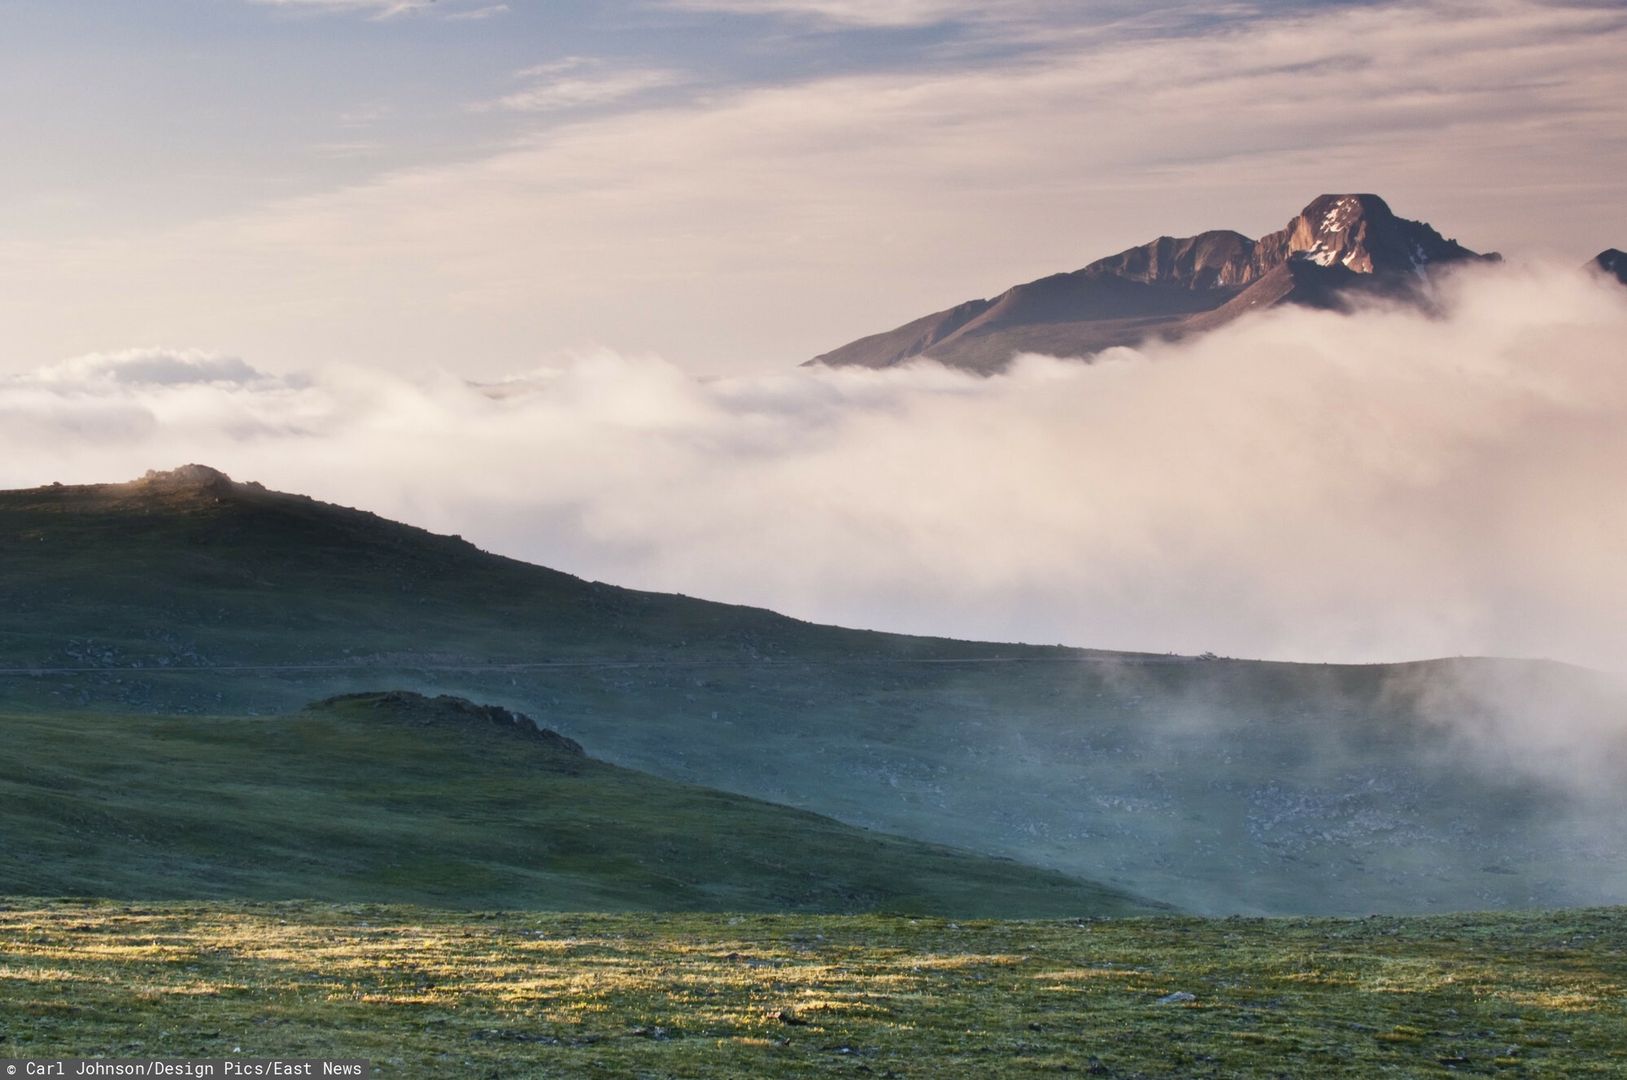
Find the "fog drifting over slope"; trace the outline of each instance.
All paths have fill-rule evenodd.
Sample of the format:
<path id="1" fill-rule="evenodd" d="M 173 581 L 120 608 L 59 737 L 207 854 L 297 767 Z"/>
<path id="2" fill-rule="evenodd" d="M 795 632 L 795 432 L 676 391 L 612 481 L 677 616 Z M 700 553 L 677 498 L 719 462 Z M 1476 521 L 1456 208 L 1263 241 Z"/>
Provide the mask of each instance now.
<path id="1" fill-rule="evenodd" d="M 1615 668 L 1627 646 L 1627 289 L 1570 270 L 1499 267 L 1462 274 L 1442 286 L 1443 316 L 1378 306 L 1353 315 L 1277 309 L 1184 344 L 1111 351 L 1092 364 L 1024 356 L 1007 375 L 982 380 L 929 365 L 887 372 L 797 369 L 747 378 L 699 380 L 656 358 L 599 353 L 494 386 L 473 386 L 450 374 L 427 382 L 356 369 L 271 377 L 239 358 L 161 349 L 80 358 L 0 382 L 0 485 L 110 481 L 197 460 L 245 478 L 464 536 L 491 550 L 619 584 L 756 604 L 819 621 L 966 637 L 1278 658 L 1356 661 L 1470 653 L 1545 656 Z"/>

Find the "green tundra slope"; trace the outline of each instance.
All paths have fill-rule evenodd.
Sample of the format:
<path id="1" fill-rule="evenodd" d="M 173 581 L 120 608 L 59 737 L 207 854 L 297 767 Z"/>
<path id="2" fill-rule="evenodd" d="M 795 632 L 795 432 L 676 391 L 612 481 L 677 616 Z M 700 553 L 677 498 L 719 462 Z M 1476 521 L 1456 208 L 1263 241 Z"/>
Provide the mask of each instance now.
<path id="1" fill-rule="evenodd" d="M 1485 660 L 1361 666 L 1281 664 L 961 642 L 821 627 L 757 610 L 621 589 L 495 556 L 451 538 L 191 469 L 133 484 L 0 492 L 0 669 L 0 703 L 19 713 L 82 711 L 232 715 L 284 713 L 323 696 L 387 686 L 455 694 L 517 708 L 621 766 L 812 810 L 855 825 L 1009 857 L 1206 912 L 1343 914 L 1599 904 L 1627 899 L 1627 697 L 1611 680 L 1559 664 Z"/>
<path id="2" fill-rule="evenodd" d="M 224 718 L 69 715 L 2 718 L 7 766 L 0 778 L 0 893 L 190 898 L 308 898 L 580 910 L 891 911 L 1042 916 L 1126 913 L 1156 908 L 1115 891 L 1005 861 L 853 828 L 817 815 L 649 776 L 603 763 L 514 713 L 456 699 L 389 693 L 340 698 L 285 717 Z"/>

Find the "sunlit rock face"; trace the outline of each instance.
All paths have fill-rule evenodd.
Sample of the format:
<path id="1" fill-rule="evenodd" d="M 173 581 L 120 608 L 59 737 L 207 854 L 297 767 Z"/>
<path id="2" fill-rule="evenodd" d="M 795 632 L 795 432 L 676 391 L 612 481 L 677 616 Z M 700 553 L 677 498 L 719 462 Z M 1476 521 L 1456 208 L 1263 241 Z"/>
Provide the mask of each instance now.
<path id="1" fill-rule="evenodd" d="M 1262 238 L 1257 245 L 1259 261 L 1269 267 L 1295 257 L 1326 267 L 1337 265 L 1362 274 L 1413 271 L 1432 264 L 1486 258 L 1441 235 L 1427 224 L 1397 217 L 1383 199 L 1373 194 L 1322 195 L 1310 204 L 1281 231 Z"/>

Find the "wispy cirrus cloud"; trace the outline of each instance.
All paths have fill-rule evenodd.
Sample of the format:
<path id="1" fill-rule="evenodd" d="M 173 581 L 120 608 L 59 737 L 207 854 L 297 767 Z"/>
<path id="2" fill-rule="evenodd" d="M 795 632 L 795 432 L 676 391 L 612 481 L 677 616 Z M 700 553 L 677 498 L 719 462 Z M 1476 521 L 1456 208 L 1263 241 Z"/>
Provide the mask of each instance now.
<path id="1" fill-rule="evenodd" d="M 509 12 L 510 8 L 506 3 L 486 4 L 472 7 L 446 3 L 442 0 L 248 0 L 252 3 L 289 10 L 336 14 L 349 13 L 365 14 L 377 20 L 433 11 L 442 19 L 448 21 L 463 21 L 484 19 Z"/>
<path id="2" fill-rule="evenodd" d="M 520 89 L 495 99 L 477 103 L 471 107 L 477 111 L 506 110 L 520 112 L 548 112 L 608 105 L 657 89 L 673 87 L 686 80 L 682 74 L 673 70 L 653 68 L 616 70 L 600 59 L 588 57 L 569 57 L 561 60 L 533 66 L 517 72 L 514 76 L 526 84 Z"/>
<path id="3" fill-rule="evenodd" d="M 447 21 L 475 21 L 482 20 L 505 14 L 511 11 L 510 5 L 505 3 L 498 3 L 450 13 L 445 16 Z"/>
<path id="4" fill-rule="evenodd" d="M 431 8 L 438 0 L 249 0 L 255 4 L 292 10 L 341 13 L 347 12 L 366 13 L 379 18 L 388 18 Z"/>
<path id="5" fill-rule="evenodd" d="M 662 6 L 677 10 L 745 15 L 789 17 L 837 26 L 876 28 L 899 28 L 927 26 L 962 20 L 984 21 L 1026 15 L 1037 15 L 1061 6 L 1047 0 L 857 0 L 663 0 Z"/>

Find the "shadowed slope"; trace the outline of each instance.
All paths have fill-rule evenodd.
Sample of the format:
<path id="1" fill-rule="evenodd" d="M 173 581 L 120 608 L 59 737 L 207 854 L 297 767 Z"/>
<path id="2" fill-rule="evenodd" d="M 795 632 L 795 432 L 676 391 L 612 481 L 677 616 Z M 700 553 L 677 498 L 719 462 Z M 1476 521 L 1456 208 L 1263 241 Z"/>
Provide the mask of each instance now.
<path id="1" fill-rule="evenodd" d="M 790 910 L 832 912 L 885 910 L 1019 916 L 1125 913 L 1153 908 L 1120 892 L 1012 863 L 853 828 L 828 818 L 622 769 L 588 757 L 578 744 L 505 709 L 395 692 L 331 698 L 294 715 L 262 719 L 54 716 L 47 719 L 4 718 L 8 771 L 0 780 L 0 893 L 153 897 L 308 898 L 582 910 Z"/>

